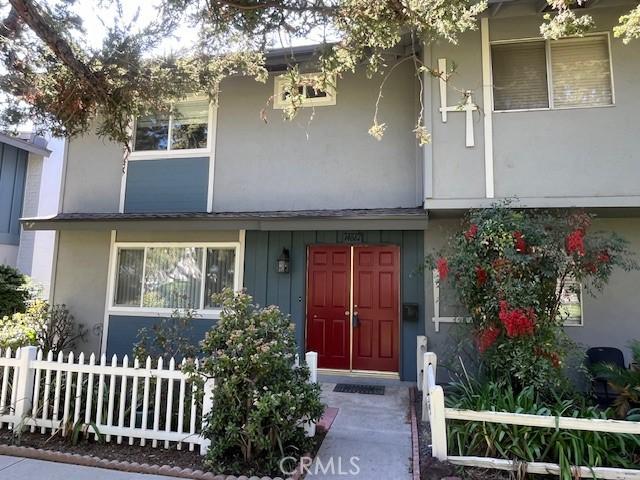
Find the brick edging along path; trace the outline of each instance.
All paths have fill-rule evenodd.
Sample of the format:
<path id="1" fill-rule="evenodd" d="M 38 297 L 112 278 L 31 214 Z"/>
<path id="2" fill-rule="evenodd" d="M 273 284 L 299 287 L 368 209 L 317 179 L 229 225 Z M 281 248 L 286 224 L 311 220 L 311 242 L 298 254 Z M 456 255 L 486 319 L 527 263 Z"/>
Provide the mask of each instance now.
<path id="1" fill-rule="evenodd" d="M 411 426 L 412 448 L 412 480 L 420 480 L 420 455 L 417 420 L 415 404 L 416 400 L 416 396 L 421 394 L 414 386 L 409 389 L 410 397 L 410 406 Z"/>
<path id="2" fill-rule="evenodd" d="M 217 475 L 199 470 L 193 470 L 189 468 L 173 467 L 166 465 L 161 466 L 142 463 L 103 459 L 93 456 L 20 446 L 8 445 L 0 445 L 0 455 L 5 455 L 47 461 L 115 470 L 132 473 L 136 473 L 160 475 L 197 480 L 283 480 L 269 477 L 257 477 Z"/>

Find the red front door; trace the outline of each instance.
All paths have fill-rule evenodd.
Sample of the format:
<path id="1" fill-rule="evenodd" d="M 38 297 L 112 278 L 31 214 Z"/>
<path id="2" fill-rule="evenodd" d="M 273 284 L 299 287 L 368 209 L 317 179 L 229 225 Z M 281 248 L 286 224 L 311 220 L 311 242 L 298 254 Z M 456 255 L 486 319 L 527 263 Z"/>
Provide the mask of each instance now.
<path id="1" fill-rule="evenodd" d="M 318 364 L 320 368 L 341 369 L 350 369 L 350 325 L 349 321 L 350 299 L 350 270 L 351 266 L 350 251 L 349 246 L 309 246 L 308 259 L 307 312 L 307 350 L 318 352 Z"/>
<path id="2" fill-rule="evenodd" d="M 399 334 L 399 281 L 400 263 L 399 246 L 310 246 L 308 254 L 307 315 L 307 350 L 318 351 L 318 364 L 320 368 L 352 370 L 365 370 L 398 372 Z"/>
<path id="3" fill-rule="evenodd" d="M 395 246 L 354 247 L 354 266 L 353 299 L 354 303 L 353 352 L 352 370 L 398 371 L 399 329 L 399 276 L 400 260 L 399 247 Z"/>

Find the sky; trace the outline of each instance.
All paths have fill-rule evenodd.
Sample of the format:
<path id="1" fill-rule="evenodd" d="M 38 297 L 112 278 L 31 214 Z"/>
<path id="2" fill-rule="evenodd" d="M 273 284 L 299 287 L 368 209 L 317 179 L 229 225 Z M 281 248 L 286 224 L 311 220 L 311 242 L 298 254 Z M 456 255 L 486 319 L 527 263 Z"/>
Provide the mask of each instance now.
<path id="1" fill-rule="evenodd" d="M 98 0 L 79 0 L 74 8 L 84 21 L 85 28 L 88 33 L 87 38 L 88 44 L 92 47 L 99 47 L 106 31 L 104 23 L 108 24 L 112 23 L 116 13 L 113 3 L 107 7 L 101 7 Z M 139 10 L 137 24 L 142 25 L 156 18 L 159 0 L 122 0 L 123 13 L 125 23 L 130 23 L 134 18 Z M 158 45 L 155 53 L 162 54 L 177 50 L 196 41 L 197 37 L 197 31 L 185 26 L 177 31 L 174 38 L 168 38 Z M 290 39 L 285 35 L 273 36 L 273 48 L 282 48 L 286 47 L 322 43 L 325 31 L 321 28 L 304 39 Z M 61 0 L 43 0 L 50 4 L 57 4 Z"/>

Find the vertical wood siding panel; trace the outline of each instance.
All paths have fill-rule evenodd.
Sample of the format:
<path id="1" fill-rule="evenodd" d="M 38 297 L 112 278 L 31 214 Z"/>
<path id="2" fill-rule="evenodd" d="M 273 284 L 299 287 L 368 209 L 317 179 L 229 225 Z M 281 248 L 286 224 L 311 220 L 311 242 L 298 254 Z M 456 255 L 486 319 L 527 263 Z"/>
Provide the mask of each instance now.
<path id="1" fill-rule="evenodd" d="M 334 244 L 339 243 L 337 236 L 337 232 L 333 231 L 318 231 L 316 235 L 316 239 L 317 243 L 328 244 Z"/>
<path id="2" fill-rule="evenodd" d="M 292 278 L 295 272 L 291 271 L 287 274 L 283 274 L 277 273 L 277 259 L 282 252 L 282 248 L 286 248 L 289 252 L 290 258 L 290 267 L 292 270 L 295 266 L 291 260 L 292 236 L 291 232 L 282 231 L 284 232 L 273 232 L 278 234 L 277 235 L 276 251 L 273 258 L 274 267 L 277 277 L 277 294 L 276 303 L 284 313 L 289 314 L 291 313 L 291 305 L 292 301 L 291 296 L 291 290 Z"/>
<path id="3" fill-rule="evenodd" d="M 424 324 L 423 320 L 425 311 L 424 292 L 424 276 L 416 271 L 423 261 L 424 254 L 423 249 L 423 231 L 403 231 L 402 254 L 402 289 L 403 303 L 418 303 L 419 315 L 417 321 L 403 321 L 402 336 L 401 376 L 405 380 L 411 381 L 416 379 L 416 372 L 415 343 L 417 335 L 424 331 Z"/>
<path id="4" fill-rule="evenodd" d="M 377 244 L 381 243 L 381 232 L 379 231 L 367 231 L 365 232 L 364 233 L 364 237 L 365 243 L 372 244 Z"/>
<path id="5" fill-rule="evenodd" d="M 254 287 L 254 291 L 250 292 L 254 297 L 255 304 L 256 303 L 263 306 L 267 304 L 267 285 L 268 249 L 268 232 L 253 232 L 256 236 L 255 253 L 255 259 L 256 271 Z"/>
<path id="6" fill-rule="evenodd" d="M 3 144 L 1 172 L 0 177 L 0 233 L 9 234 L 11 230 L 11 215 L 13 199 L 13 187 L 16 173 L 17 163 L 17 148 Z"/>
<path id="7" fill-rule="evenodd" d="M 22 214 L 26 181 L 28 154 L 26 151 L 19 150 L 17 153 L 17 157 L 16 170 L 13 187 L 13 194 L 10 223 L 10 235 L 19 238 L 20 232 L 20 225 L 19 220 Z"/>

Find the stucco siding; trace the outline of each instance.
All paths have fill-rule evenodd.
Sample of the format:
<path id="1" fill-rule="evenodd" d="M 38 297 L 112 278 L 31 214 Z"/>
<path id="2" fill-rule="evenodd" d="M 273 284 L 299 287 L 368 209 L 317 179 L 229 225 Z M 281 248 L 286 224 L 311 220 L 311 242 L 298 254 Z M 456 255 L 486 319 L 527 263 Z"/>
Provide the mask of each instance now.
<path id="1" fill-rule="evenodd" d="M 67 155 L 64 168 L 62 211 L 66 213 L 85 212 L 117 212 L 119 207 L 122 171 L 123 148 L 118 144 L 101 139 L 95 135 L 88 133 L 82 136 L 75 137 L 69 141 Z"/>
<path id="2" fill-rule="evenodd" d="M 493 114 L 495 186 L 497 196 L 504 197 L 516 196 L 523 197 L 640 196 L 640 168 L 637 131 L 637 114 L 640 104 L 637 87 L 640 83 L 640 50 L 637 43 L 626 45 L 611 35 L 611 54 L 616 106 L 591 108 L 577 108 L 561 110 L 497 113 Z M 514 18 L 499 18 L 490 20 L 491 40 L 505 40 L 539 36 L 538 28 L 542 20 L 540 15 Z M 618 21 L 618 17 L 628 11 L 628 7 L 595 8 L 590 11 L 596 22 L 598 32 L 608 32 Z"/>
<path id="3" fill-rule="evenodd" d="M 207 212 L 207 206 L 209 157 L 188 158 L 129 161 L 126 184 L 124 208 L 125 212 Z"/>
<path id="4" fill-rule="evenodd" d="M 83 351 L 87 353 L 99 353 L 101 343 L 108 270 L 108 263 L 110 244 L 110 232 L 106 231 L 59 231 L 53 302 L 57 304 L 66 304 L 70 312 L 78 323 L 83 324 L 88 330 L 87 337 L 80 342 L 76 351 Z"/>
<path id="5" fill-rule="evenodd" d="M 566 333 L 584 349 L 594 346 L 609 346 L 619 348 L 624 352 L 627 362 L 631 362 L 630 340 L 640 339 L 640 322 L 637 315 L 640 310 L 640 299 L 637 294 L 637 286 L 640 282 L 640 271 L 625 272 L 617 269 L 613 274 L 608 285 L 600 292 L 594 292 L 594 296 L 585 292 L 583 300 L 583 326 L 566 327 Z M 435 332 L 435 324 L 431 321 L 434 315 L 433 286 L 431 275 L 428 275 L 425 285 L 426 310 L 425 329 L 428 340 L 429 349 L 436 352 L 445 364 L 455 362 L 453 355 L 457 329 L 456 325 L 440 323 L 440 332 Z M 592 227 L 594 231 L 613 231 L 629 241 L 632 249 L 636 254 L 640 254 L 640 218 L 597 218 Z M 451 219 L 449 220 L 432 220 L 425 234 L 425 252 L 433 252 L 442 247 L 451 234 L 460 230 L 461 219 Z"/>
<path id="6" fill-rule="evenodd" d="M 483 113 L 481 109 L 473 113 L 473 125 L 475 141 L 475 147 L 465 147 L 466 125 L 466 112 L 449 112 L 445 124 L 439 111 L 440 99 L 439 79 L 432 78 L 430 83 L 432 104 L 433 144 L 433 198 L 476 198 L 485 196 Z M 474 103 L 482 107 L 483 103 L 482 88 L 482 64 L 480 32 L 476 30 L 461 35 L 457 45 L 442 41 L 432 44 L 430 56 L 433 67 L 437 68 L 439 58 L 447 59 L 447 68 L 449 72 L 456 66 L 448 81 L 447 96 L 447 106 L 455 106 L 463 103 L 464 97 L 461 91 L 471 90 Z"/>
<path id="7" fill-rule="evenodd" d="M 283 121 L 282 112 L 264 104 L 273 94 L 274 76 L 270 77 L 266 84 L 260 84 L 248 78 L 233 78 L 223 82 L 219 102 L 215 170 L 214 211 L 235 211 L 397 207 L 410 207 L 420 204 L 421 186 L 421 166 L 416 156 L 416 142 L 413 133 L 417 108 L 417 95 L 413 65 L 406 63 L 396 69 L 387 82 L 380 104 L 379 121 L 388 124 L 383 141 L 377 141 L 367 133 L 371 123 L 381 78 L 377 76 L 370 80 L 362 73 L 355 75 L 348 74 L 338 80 L 337 105 L 303 109 L 293 122 Z M 259 111 L 265 107 L 269 122 L 261 120 Z"/>

